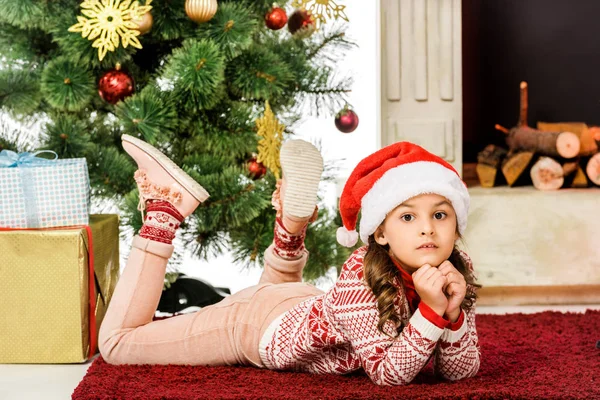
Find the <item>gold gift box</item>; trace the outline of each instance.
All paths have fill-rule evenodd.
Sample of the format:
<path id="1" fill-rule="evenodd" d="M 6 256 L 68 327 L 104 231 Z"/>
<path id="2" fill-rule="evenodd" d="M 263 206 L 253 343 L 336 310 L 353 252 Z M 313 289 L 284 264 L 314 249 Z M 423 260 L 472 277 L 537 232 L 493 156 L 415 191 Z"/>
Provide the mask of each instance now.
<path id="1" fill-rule="evenodd" d="M 119 220 L 117 215 L 107 214 L 90 215 L 90 225 L 85 227 L 55 228 L 35 230 L 0 230 L 0 363 L 71 363 L 84 362 L 97 351 L 97 334 L 119 276 Z M 92 280 L 89 271 L 93 269 Z M 90 299 L 90 287 L 93 293 Z"/>

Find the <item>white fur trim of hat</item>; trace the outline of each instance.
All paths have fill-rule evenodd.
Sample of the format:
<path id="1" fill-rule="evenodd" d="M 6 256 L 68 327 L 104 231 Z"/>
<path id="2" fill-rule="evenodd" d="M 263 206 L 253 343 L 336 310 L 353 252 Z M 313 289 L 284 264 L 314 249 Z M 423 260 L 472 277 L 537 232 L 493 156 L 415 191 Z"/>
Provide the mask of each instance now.
<path id="1" fill-rule="evenodd" d="M 464 233 L 467 225 L 467 219 L 470 202 L 470 197 L 466 186 L 454 168 L 443 159 L 410 142 L 398 142 L 382 149 L 363 159 L 353 171 L 345 185 L 340 201 L 340 211 L 344 226 L 339 228 L 336 233 L 337 241 L 348 248 L 355 245 L 359 236 L 355 229 L 358 213 L 361 212 L 360 227 L 360 238 L 366 244 L 369 237 L 385 219 L 386 215 L 408 199 L 423 194 L 438 194 L 449 200 L 457 214 L 458 233 Z"/>

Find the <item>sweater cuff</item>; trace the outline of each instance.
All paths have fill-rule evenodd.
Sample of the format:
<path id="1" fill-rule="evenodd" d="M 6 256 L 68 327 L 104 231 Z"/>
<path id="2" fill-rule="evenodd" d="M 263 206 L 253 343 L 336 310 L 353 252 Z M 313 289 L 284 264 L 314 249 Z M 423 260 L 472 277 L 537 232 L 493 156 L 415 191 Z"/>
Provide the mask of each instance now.
<path id="1" fill-rule="evenodd" d="M 420 302 L 418 307 L 424 317 L 430 322 L 436 326 L 441 329 L 445 329 L 448 325 L 449 321 L 440 316 L 431 308 L 426 304 L 424 302 Z"/>
<path id="2" fill-rule="evenodd" d="M 455 324 L 457 324 L 462 321 L 462 324 L 455 330 L 453 330 L 448 327 L 448 329 L 445 329 L 441 337 L 442 341 L 450 343 L 454 343 L 459 342 L 468 331 L 468 325 L 466 321 L 466 317 L 460 317 Z M 465 314 L 462 310 L 461 315 Z"/>
<path id="3" fill-rule="evenodd" d="M 465 315 L 464 311 L 462 309 L 459 317 L 456 322 L 453 323 L 451 322 L 448 323 L 447 329 L 449 329 L 453 331 L 457 331 L 462 325 L 464 323 Z"/>
<path id="4" fill-rule="evenodd" d="M 437 342 L 443 333 L 444 333 L 444 329 L 437 326 L 428 320 L 422 313 L 420 308 L 417 308 L 416 312 L 413 315 L 410 320 L 410 324 L 424 337 L 430 340 Z"/>

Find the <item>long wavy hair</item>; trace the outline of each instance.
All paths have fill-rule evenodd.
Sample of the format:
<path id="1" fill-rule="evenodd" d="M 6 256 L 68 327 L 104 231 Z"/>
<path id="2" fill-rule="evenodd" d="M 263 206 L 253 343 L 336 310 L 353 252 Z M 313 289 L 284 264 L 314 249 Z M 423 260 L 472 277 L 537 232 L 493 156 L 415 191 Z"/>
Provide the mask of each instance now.
<path id="1" fill-rule="evenodd" d="M 394 285 L 394 279 L 399 273 L 391 257 L 389 245 L 383 246 L 376 242 L 374 235 L 370 235 L 368 241 L 368 248 L 364 258 L 364 274 L 366 282 L 373 292 L 377 300 L 377 305 L 379 313 L 378 330 L 385 334 L 389 334 L 384 331 L 383 328 L 387 321 L 391 321 L 396 328 L 396 335 L 400 334 L 403 328 L 399 315 L 395 312 L 394 301 L 398 294 L 398 287 Z M 475 278 L 469 270 L 456 245 L 448 259 L 453 265 L 465 278 L 467 285 L 467 292 L 461 306 L 462 310 L 467 310 L 473 307 L 474 302 L 477 297 L 475 289 L 482 287 L 475 282 Z M 403 280 L 399 277 L 400 283 Z"/>

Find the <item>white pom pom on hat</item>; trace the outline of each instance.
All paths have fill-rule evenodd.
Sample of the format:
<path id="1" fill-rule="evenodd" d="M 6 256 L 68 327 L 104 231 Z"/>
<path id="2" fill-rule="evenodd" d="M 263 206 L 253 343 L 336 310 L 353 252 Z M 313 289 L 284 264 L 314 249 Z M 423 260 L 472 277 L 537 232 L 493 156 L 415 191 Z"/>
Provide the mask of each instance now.
<path id="1" fill-rule="evenodd" d="M 352 247 L 357 243 L 358 239 L 358 233 L 354 230 L 350 231 L 343 227 L 339 227 L 336 232 L 336 238 L 338 242 L 342 245 L 346 247 Z"/>
<path id="2" fill-rule="evenodd" d="M 439 194 L 450 201 L 457 215 L 458 229 L 461 234 L 465 232 L 470 201 L 468 190 L 457 171 L 448 162 L 419 146 L 409 142 L 398 142 L 379 150 L 360 161 L 351 174 L 346 183 L 341 196 L 339 207 L 343 226 L 336 231 L 336 238 L 341 245 L 348 247 L 354 246 L 359 238 L 355 229 L 359 211 L 361 216 L 359 233 L 362 241 L 366 244 L 369 237 L 385 219 L 386 215 L 401 203 L 415 196 L 428 193 Z"/>

